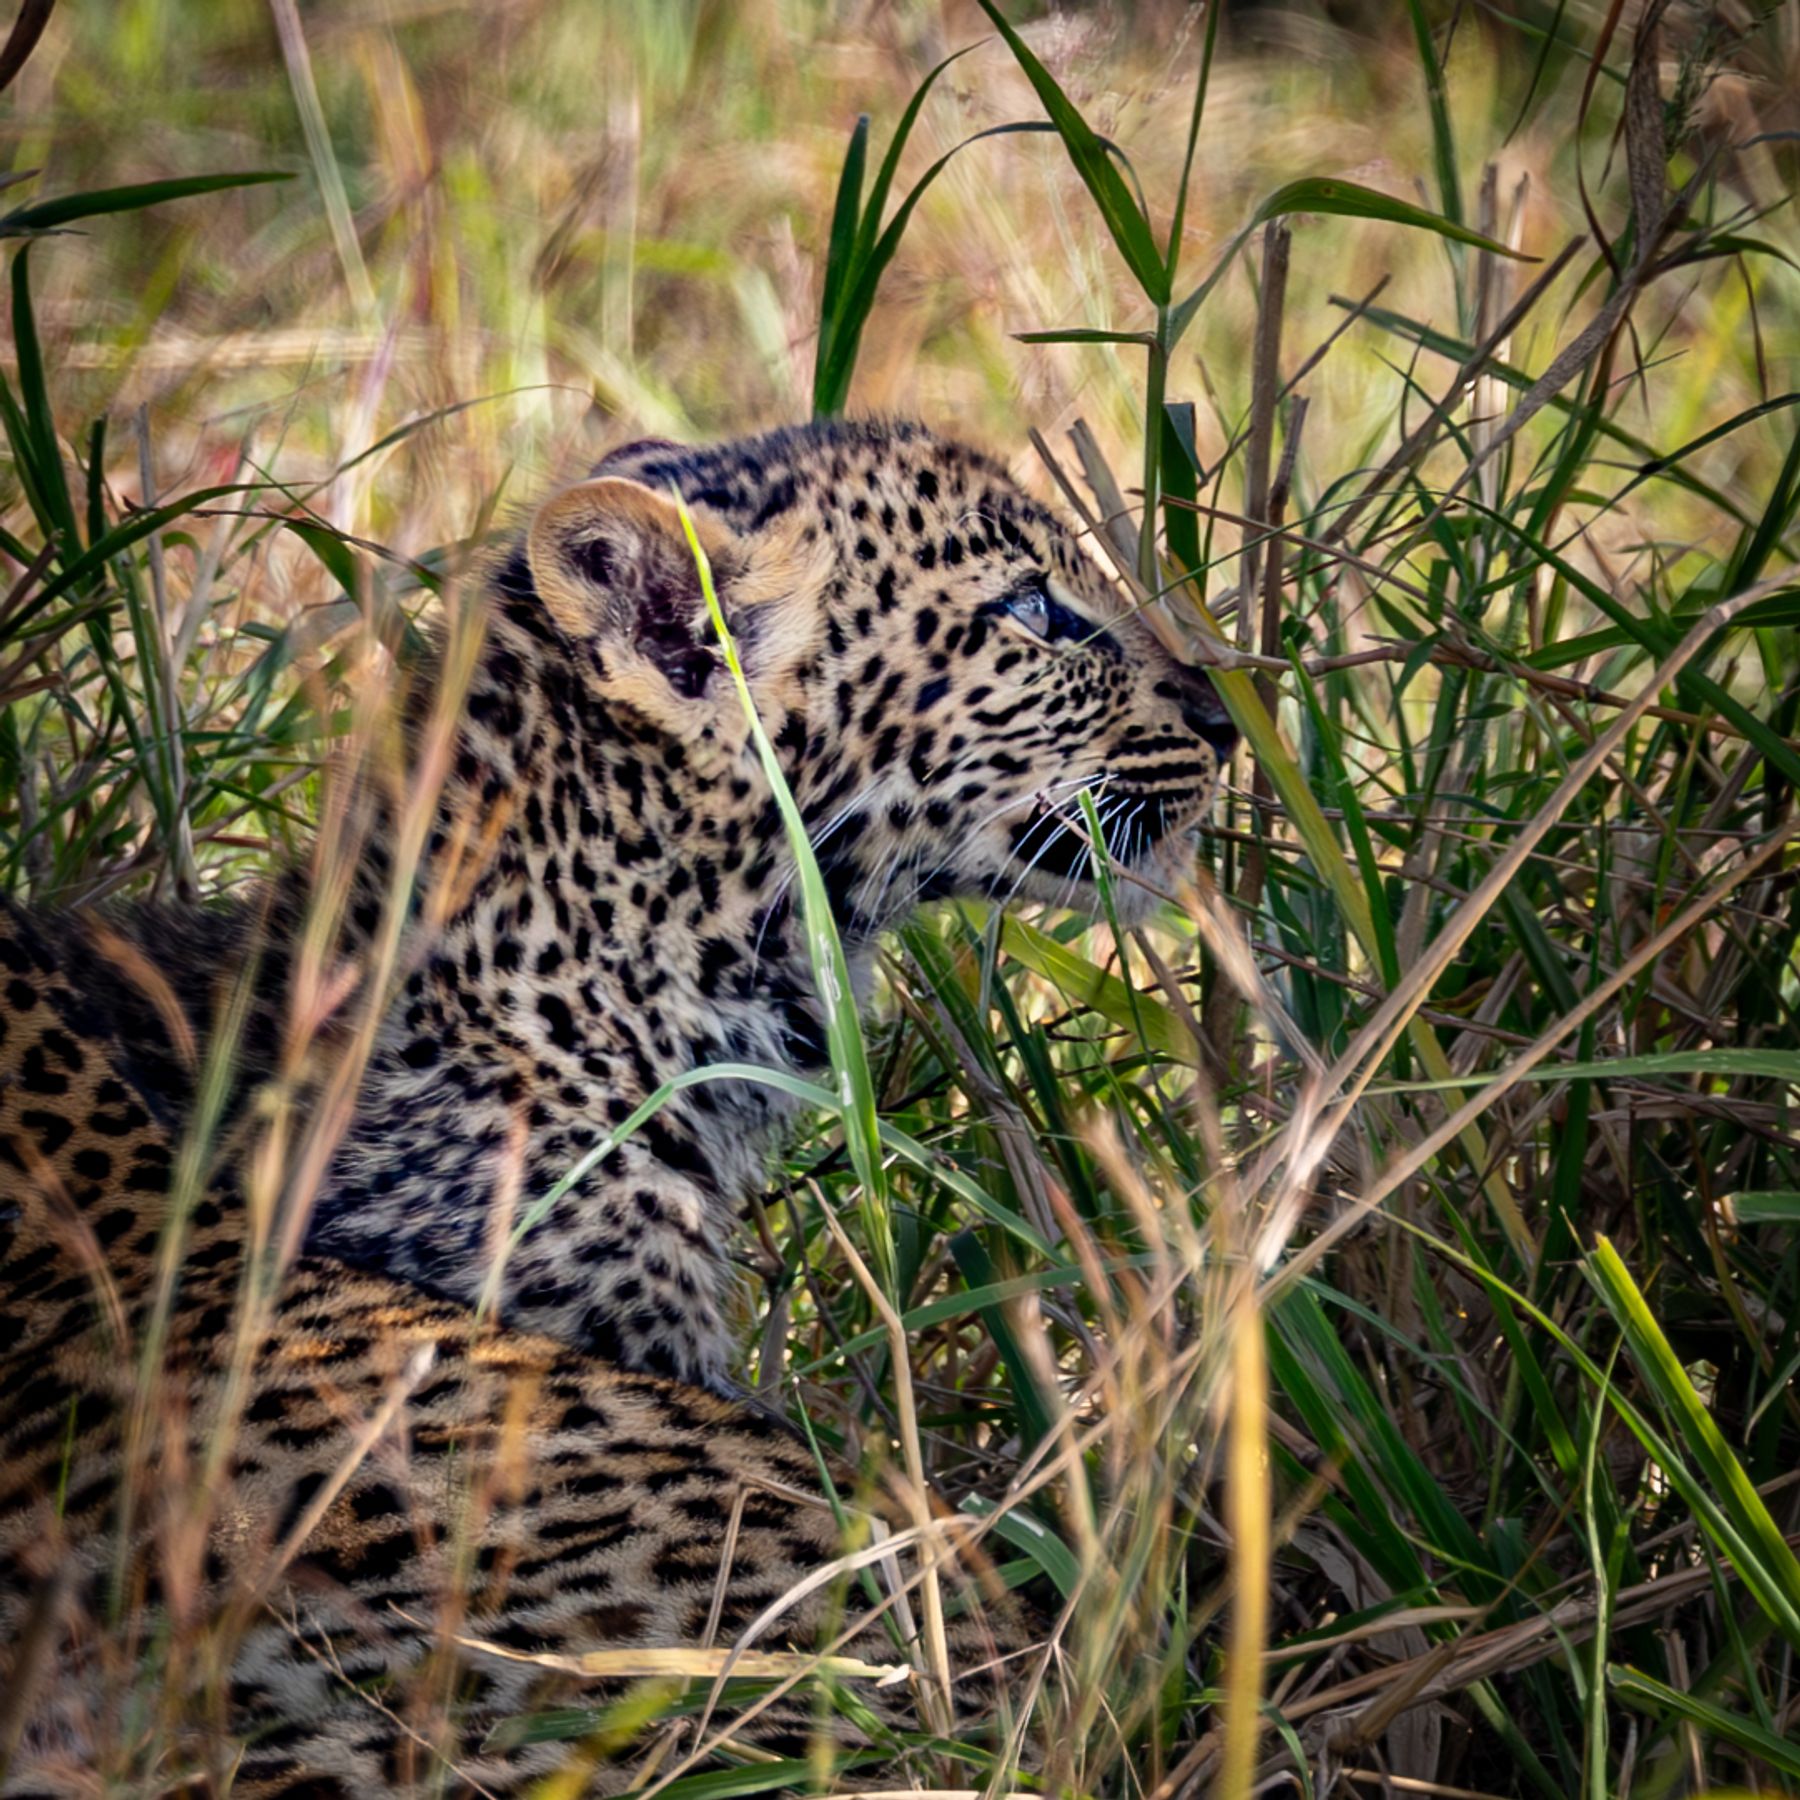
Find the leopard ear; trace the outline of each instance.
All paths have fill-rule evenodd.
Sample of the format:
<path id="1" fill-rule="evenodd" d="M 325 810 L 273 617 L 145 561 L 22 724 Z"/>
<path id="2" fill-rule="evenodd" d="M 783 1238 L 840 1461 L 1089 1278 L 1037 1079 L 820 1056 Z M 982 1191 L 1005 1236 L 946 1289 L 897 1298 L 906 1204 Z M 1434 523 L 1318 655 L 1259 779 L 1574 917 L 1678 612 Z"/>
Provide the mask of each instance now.
<path id="1" fill-rule="evenodd" d="M 608 696 L 684 740 L 723 733 L 735 739 L 742 711 L 716 640 L 693 555 L 674 500 L 628 478 L 593 479 L 559 494 L 542 507 L 530 526 L 526 552 L 539 599 L 568 638 L 588 651 L 588 677 Z M 712 515 L 696 511 L 695 525 L 721 598 L 727 596 L 744 559 L 738 538 Z"/>

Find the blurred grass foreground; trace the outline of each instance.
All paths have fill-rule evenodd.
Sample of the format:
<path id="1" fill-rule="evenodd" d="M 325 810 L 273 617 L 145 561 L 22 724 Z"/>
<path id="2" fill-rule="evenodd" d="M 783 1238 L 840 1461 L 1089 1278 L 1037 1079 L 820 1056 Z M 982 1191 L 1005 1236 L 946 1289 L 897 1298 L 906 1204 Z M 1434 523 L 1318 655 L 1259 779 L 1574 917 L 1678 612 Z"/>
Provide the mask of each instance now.
<path id="1" fill-rule="evenodd" d="M 889 946 L 868 1055 L 881 1109 L 1035 1230 L 1043 1256 L 903 1168 L 892 1169 L 891 1267 L 917 1418 L 897 1422 L 891 1335 L 826 1215 L 868 1229 L 835 1122 L 795 1144 L 745 1234 L 757 1386 L 851 1462 L 914 1457 L 941 1505 L 984 1514 L 1053 1625 L 1034 1689 L 1048 1785 L 1073 1794 L 1674 1796 L 1728 1788 L 1800 1794 L 1800 982 L 1795 971 L 1800 591 L 1800 6 L 1796 1 L 984 6 L 969 0 L 384 0 L 63 0 L 0 100 L 14 242 L 0 615 L 0 847 L 6 890 L 42 902 L 225 894 L 306 845 L 334 742 L 466 553 L 621 440 L 728 436 L 826 409 L 908 414 L 983 446 L 1089 529 L 1131 603 L 1152 604 L 1207 657 L 1245 737 L 1198 866 L 1142 932 L 961 908 L 919 920 Z M 254 169 L 291 176 L 56 225 L 19 209 L 119 186 Z M 753 1765 L 666 1789 L 722 1797 L 772 1785 Z M 995 1771 L 939 1743 L 939 1784 L 978 1791 Z M 956 51 L 923 98 L 885 192 L 874 176 L 925 77 Z"/>

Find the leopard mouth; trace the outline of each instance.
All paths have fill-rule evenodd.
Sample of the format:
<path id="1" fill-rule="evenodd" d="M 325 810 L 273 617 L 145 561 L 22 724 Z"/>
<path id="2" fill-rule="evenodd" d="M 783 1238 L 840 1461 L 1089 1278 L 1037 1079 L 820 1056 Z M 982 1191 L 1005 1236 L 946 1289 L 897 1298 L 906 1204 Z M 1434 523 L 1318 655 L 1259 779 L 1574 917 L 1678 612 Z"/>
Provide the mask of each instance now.
<path id="1" fill-rule="evenodd" d="M 1152 860 L 1173 840 L 1192 833 L 1203 815 L 1207 796 L 1186 789 L 1180 792 L 1121 793 L 1096 799 L 1096 812 L 1108 858 L 1123 868 L 1139 867 Z M 1055 805 L 1040 797 L 1034 799 L 1029 817 L 1011 828 L 1010 854 L 1015 863 L 1032 872 L 1069 880 L 1092 876 L 1093 846 L 1091 827 L 1078 803 Z"/>

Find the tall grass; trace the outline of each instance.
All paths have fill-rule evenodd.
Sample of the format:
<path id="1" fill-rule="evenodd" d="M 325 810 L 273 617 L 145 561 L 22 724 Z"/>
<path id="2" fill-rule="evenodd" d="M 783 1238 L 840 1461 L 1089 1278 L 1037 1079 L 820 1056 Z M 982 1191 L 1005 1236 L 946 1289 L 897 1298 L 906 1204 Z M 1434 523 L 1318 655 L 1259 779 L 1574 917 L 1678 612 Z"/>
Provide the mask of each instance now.
<path id="1" fill-rule="evenodd" d="M 1800 13 L 1409 5 L 1356 38 L 1298 8 L 1025 18 L 1023 8 L 585 8 L 556 1 L 401 17 L 149 1 L 63 7 L 10 102 L 17 165 L 68 194 L 195 165 L 290 168 L 297 182 L 132 213 L 15 251 L 0 712 L 6 883 L 42 897 L 216 892 L 300 842 L 356 688 L 347 632 L 371 617 L 391 639 L 505 509 L 614 436 L 736 429 L 816 410 L 899 405 L 993 443 L 1084 521 L 1126 600 L 1211 670 L 1246 740 L 1200 863 L 1143 932 L 954 908 L 899 934 L 861 1084 L 897 1157 L 883 1170 L 866 1120 L 823 1107 L 752 1218 L 758 1385 L 849 1459 L 896 1459 L 914 1488 L 979 1520 L 1056 1624 L 1022 1681 L 1053 1784 L 1081 1794 L 1430 1793 L 1661 1796 L 1721 1786 L 1800 1790 L 1800 1169 L 1795 1142 L 1800 414 L 1792 98 Z M 979 1789 L 987 1763 L 940 1738 L 939 1779 Z M 587 1738 L 588 1713 L 530 1726 Z"/>

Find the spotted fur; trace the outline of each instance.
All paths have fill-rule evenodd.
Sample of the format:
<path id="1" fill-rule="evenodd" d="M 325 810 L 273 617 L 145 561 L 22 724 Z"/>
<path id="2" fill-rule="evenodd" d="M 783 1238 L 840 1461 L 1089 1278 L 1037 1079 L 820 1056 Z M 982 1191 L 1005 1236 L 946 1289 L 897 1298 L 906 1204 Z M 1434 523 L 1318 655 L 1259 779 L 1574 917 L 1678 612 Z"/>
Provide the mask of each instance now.
<path id="1" fill-rule="evenodd" d="M 444 1758 L 492 1792 L 567 1758 L 567 1745 L 492 1748 L 486 1731 L 568 1686 L 542 1667 L 471 1651 L 457 1637 L 559 1652 L 692 1642 L 717 1600 L 723 1632 L 837 1553 L 809 1457 L 780 1426 L 703 1391 L 731 1386 L 731 1236 L 789 1111 L 774 1090 L 745 1080 L 692 1086 L 621 1142 L 608 1137 L 667 1079 L 721 1061 L 816 1073 L 824 1041 L 781 822 L 711 628 L 672 491 L 690 507 L 757 705 L 809 827 L 859 987 L 880 932 L 922 901 L 953 894 L 1085 905 L 1095 892 L 1078 794 L 1094 797 L 1110 856 L 1130 875 L 1181 856 L 1232 736 L 1206 678 L 1172 658 L 1050 516 L 981 457 L 911 426 L 839 425 L 773 434 L 707 451 L 636 445 L 548 504 L 492 573 L 484 638 L 453 735 L 387 1009 L 295 1261 L 271 1275 L 285 1223 L 244 1202 L 267 1133 L 256 1106 L 196 1114 L 211 1025 L 228 990 L 251 994 L 239 1045 L 249 1093 L 266 1073 L 302 1112 L 328 1092 L 293 1046 L 348 1035 L 299 976 L 308 877 L 287 873 L 256 903 L 219 916 L 127 910 L 93 921 L 4 918 L 0 1110 L 0 1427 L 6 1432 L 0 1573 L 9 1636 L 54 1647 L 13 1672 L 52 1671 L 31 1766 L 49 1772 L 100 1744 L 93 1699 L 143 1665 L 67 1622 L 121 1616 L 107 1580 L 135 1580 L 172 1633 L 257 1595 L 207 1667 L 174 1669 L 164 1691 L 205 1701 L 214 1729 L 159 1753 L 196 1767 L 238 1745 L 234 1791 L 401 1791 L 431 1786 Z M 405 865 L 404 814 L 376 787 L 357 796 L 361 846 L 332 968 L 375 979 L 389 895 Z M 106 1524 L 149 1466 L 202 1482 L 202 1505 Z M 506 1223 L 596 1148 L 598 1163 L 514 1243 Z M 812 1647 L 832 1612 L 821 1592 L 781 1624 L 785 1642 Z M 796 1743 L 806 1712 L 776 1709 L 758 1729 Z M 958 1661 L 989 1660 L 971 1612 Z M 743 1553 L 722 1567 L 722 1511 Z"/>
<path id="2" fill-rule="evenodd" d="M 475 1321 L 470 1309 L 320 1256 L 301 1256 L 264 1303 L 247 1283 L 243 1208 L 225 1156 L 187 1208 L 167 1204 L 181 1158 L 158 1097 L 121 1076 L 130 1059 L 30 918 L 0 906 L 0 1162 L 7 1171 L 0 1217 L 0 1793 L 90 1797 L 98 1781 L 125 1790 L 327 1800 L 513 1793 L 559 1771 L 575 1793 L 614 1794 L 719 1742 L 803 1760 L 823 1731 L 831 1753 L 851 1756 L 920 1721 L 911 1680 L 857 1696 L 877 1735 L 819 1716 L 810 1681 L 720 1705 L 703 1742 L 693 1726 L 536 1740 L 522 1726 L 572 1704 L 596 1710 L 628 1689 L 577 1672 L 588 1652 L 732 1646 L 773 1606 L 750 1648 L 799 1658 L 835 1651 L 896 1668 L 908 1661 L 862 1594 L 820 1574 L 891 1508 L 839 1467 L 833 1478 L 853 1526 L 847 1543 L 809 1447 L 778 1421 L 695 1387 L 619 1370 L 543 1337 Z M 1022 1623 L 975 1549 L 944 1567 L 966 1604 L 950 1631 L 964 1731 L 990 1724 Z M 902 1553 L 882 1562 L 881 1608 L 904 1620 L 917 1563 Z M 182 1278 L 159 1317 L 158 1249 L 176 1231 Z"/>
<path id="3" fill-rule="evenodd" d="M 1231 730 L 1206 678 L 1174 661 L 1142 621 L 1119 618 L 1111 589 L 1058 524 L 984 459 L 914 428 L 843 425 L 784 432 L 706 452 L 651 445 L 610 458 L 596 481 L 554 501 L 497 575 L 495 604 L 437 837 L 496 832 L 486 875 L 419 961 L 377 1047 L 352 1133 L 314 1219 L 313 1247 L 466 1301 L 491 1284 L 493 1194 L 509 1181 L 529 1204 L 668 1078 L 720 1061 L 816 1072 L 824 1043 L 782 829 L 703 607 L 691 557 L 663 495 L 679 489 L 698 516 L 757 701 L 814 838 L 857 983 L 866 984 L 876 937 L 924 899 L 956 893 L 1086 903 L 1092 894 L 1077 788 L 1094 793 L 1116 857 L 1137 869 L 1179 850 L 1204 808 Z M 514 1248 L 498 1287 L 504 1317 L 622 1363 L 717 1385 L 730 1372 L 732 1287 L 726 1249 L 792 1105 L 772 1089 L 744 1082 L 690 1088 L 611 1154 Z M 1006 610 L 1011 600 L 1052 589 L 1078 611 L 1078 631 L 1040 642 Z"/>

